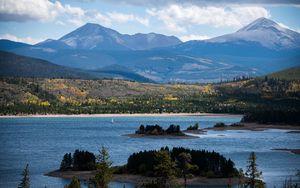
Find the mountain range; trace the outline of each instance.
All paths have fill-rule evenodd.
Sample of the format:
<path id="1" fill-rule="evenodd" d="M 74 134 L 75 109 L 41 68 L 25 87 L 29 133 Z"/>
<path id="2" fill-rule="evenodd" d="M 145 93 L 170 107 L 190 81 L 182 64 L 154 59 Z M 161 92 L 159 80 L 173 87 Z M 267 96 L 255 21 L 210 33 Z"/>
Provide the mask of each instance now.
<path id="1" fill-rule="evenodd" d="M 57 40 L 49 39 L 35 45 L 30 45 L 4 40 L 0 40 L 0 50 L 12 52 L 16 54 L 42 59 L 61 66 L 83 71 L 88 74 L 98 77 L 102 77 L 128 79 L 145 82 L 157 82 L 161 83 L 172 82 L 187 82 L 191 83 L 200 82 L 215 82 L 217 81 L 231 79 L 237 76 L 258 76 L 300 65 L 300 34 L 287 28 L 282 27 L 274 21 L 264 18 L 260 18 L 233 33 L 206 40 L 181 42 L 178 38 L 154 33 L 127 35 L 99 25 L 89 23 L 69 33 Z"/>
<path id="2" fill-rule="evenodd" d="M 46 48 L 65 49 L 72 49 L 95 50 L 146 50 L 159 47 L 165 47 L 179 44 L 181 41 L 177 38 L 173 36 L 167 36 L 160 34 L 153 33 L 145 34 L 138 33 L 133 35 L 121 34 L 114 30 L 104 27 L 100 25 L 91 23 L 88 23 L 83 26 L 73 31 L 57 40 L 52 40 L 50 39 L 35 45 Z"/>

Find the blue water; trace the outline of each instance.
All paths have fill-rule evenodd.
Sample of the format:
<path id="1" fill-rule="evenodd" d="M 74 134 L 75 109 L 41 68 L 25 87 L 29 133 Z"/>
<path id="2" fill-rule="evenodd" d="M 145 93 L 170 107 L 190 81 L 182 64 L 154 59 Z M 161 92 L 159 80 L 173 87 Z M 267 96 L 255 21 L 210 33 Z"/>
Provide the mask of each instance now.
<path id="1" fill-rule="evenodd" d="M 273 130 L 250 132 L 252 131 L 209 131 L 206 135 L 202 135 L 196 139 L 161 139 L 139 138 L 130 138 L 121 135 L 132 133 L 142 124 L 159 124 L 165 127 L 171 124 L 179 124 L 183 130 L 188 126 L 198 122 L 202 128 L 212 126 L 217 122 L 233 123 L 240 120 L 241 116 L 221 116 L 217 117 L 203 116 L 174 116 L 170 117 L 114 117 L 114 123 L 110 123 L 112 118 L 108 117 L 86 117 L 42 118 L 0 118 L 0 187 L 8 188 L 17 186 L 21 177 L 21 173 L 24 168 L 26 163 L 29 163 L 30 171 L 31 187 L 62 187 L 69 181 L 59 178 L 55 178 L 44 176 L 43 174 L 58 168 L 62 158 L 66 152 L 72 152 L 76 149 L 82 149 L 91 151 L 96 153 L 101 145 L 108 147 L 114 165 L 118 165 L 125 164 L 129 155 L 140 150 L 157 149 L 167 146 L 170 147 L 181 146 L 196 149 L 214 150 L 223 154 L 233 160 L 238 168 L 245 168 L 247 164 L 246 162 L 250 152 L 254 151 L 257 153 L 259 169 L 263 171 L 263 178 L 267 183 L 267 187 L 280 186 L 286 178 L 294 175 L 297 169 L 300 169 L 300 156 L 286 152 L 278 151 L 272 151 L 271 148 L 300 148 L 300 139 L 299 134 L 289 134 L 282 130 Z M 123 183 L 111 183 L 111 188 L 123 187 Z M 126 187 L 134 187 L 127 184 Z"/>

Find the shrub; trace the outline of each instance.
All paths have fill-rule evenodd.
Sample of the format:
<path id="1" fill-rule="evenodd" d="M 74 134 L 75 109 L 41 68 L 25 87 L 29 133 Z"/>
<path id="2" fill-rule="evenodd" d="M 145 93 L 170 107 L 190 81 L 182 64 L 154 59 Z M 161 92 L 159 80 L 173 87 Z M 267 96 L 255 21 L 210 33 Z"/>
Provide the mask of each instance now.
<path id="1" fill-rule="evenodd" d="M 219 122 L 215 124 L 214 127 L 217 128 L 222 128 L 227 126 L 222 122 Z"/>
<path id="2" fill-rule="evenodd" d="M 229 126 L 233 127 L 243 127 L 244 125 L 240 123 L 234 123 Z"/>
<path id="3" fill-rule="evenodd" d="M 187 130 L 198 130 L 199 129 L 199 125 L 200 124 L 196 123 L 195 124 L 188 127 Z"/>
<path id="4" fill-rule="evenodd" d="M 216 176 L 212 170 L 209 170 L 206 174 L 207 179 L 208 178 L 212 178 L 216 177 Z"/>

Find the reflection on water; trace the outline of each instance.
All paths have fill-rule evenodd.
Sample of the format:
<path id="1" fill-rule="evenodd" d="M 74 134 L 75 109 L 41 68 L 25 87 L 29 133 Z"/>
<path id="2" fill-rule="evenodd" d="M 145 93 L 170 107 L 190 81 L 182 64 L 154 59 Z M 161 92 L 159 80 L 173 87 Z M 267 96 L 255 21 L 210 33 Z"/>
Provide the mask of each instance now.
<path id="1" fill-rule="evenodd" d="M 300 156 L 280 151 L 272 151 L 273 148 L 300 148 L 300 139 L 299 134 L 289 134 L 284 131 L 280 130 L 257 131 L 253 132 L 247 131 L 208 131 L 207 135 L 202 135 L 197 139 L 178 140 L 170 139 L 129 138 L 122 135 L 134 132 L 140 124 L 159 124 L 166 127 L 171 124 L 180 124 L 182 129 L 186 129 L 188 126 L 198 122 L 202 128 L 212 126 L 217 122 L 233 123 L 240 120 L 241 116 L 221 116 L 217 117 L 199 116 L 174 116 L 170 117 L 114 117 L 113 124 L 110 117 L 81 117 L 51 118 L 22 118 L 0 119 L 0 187 L 16 187 L 21 177 L 20 174 L 27 162 L 30 166 L 30 175 L 32 187 L 62 187 L 69 181 L 59 178 L 53 178 L 42 175 L 45 173 L 58 168 L 65 152 L 72 152 L 77 148 L 91 151 L 97 154 L 98 148 L 102 145 L 108 146 L 111 157 L 115 165 L 125 164 L 129 155 L 134 152 L 147 149 L 158 149 L 165 146 L 171 147 L 178 146 L 186 147 L 194 149 L 199 149 L 214 150 L 223 154 L 233 160 L 238 168 L 245 168 L 247 159 L 251 151 L 257 152 L 259 169 L 263 170 L 263 176 L 269 187 L 273 187 L 273 185 L 282 185 L 282 181 L 287 177 L 295 174 L 296 170 L 300 168 Z M 110 187 L 123 187 L 122 183 L 112 183 Z M 134 186 L 126 183 L 126 188 Z"/>

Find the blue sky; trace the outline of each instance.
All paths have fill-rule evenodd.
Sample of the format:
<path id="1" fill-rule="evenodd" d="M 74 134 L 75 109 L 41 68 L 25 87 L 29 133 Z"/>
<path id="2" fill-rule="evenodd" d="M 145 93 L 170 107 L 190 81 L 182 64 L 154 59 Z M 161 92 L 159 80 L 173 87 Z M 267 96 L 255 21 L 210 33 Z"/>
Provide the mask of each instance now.
<path id="1" fill-rule="evenodd" d="M 258 0 L 254 1 L 218 0 L 187 0 L 183 1 L 177 0 L 155 0 L 75 0 L 71 1 L 65 0 L 56 1 L 50 0 L 0 0 L 0 38 L 8 39 L 21 42 L 34 43 L 50 38 L 57 39 L 88 22 L 96 23 L 116 30 L 123 34 L 146 33 L 153 32 L 176 36 L 184 41 L 194 39 L 205 39 L 233 32 L 260 17 L 267 17 L 288 28 L 300 32 L 300 1 L 296 0 Z"/>

